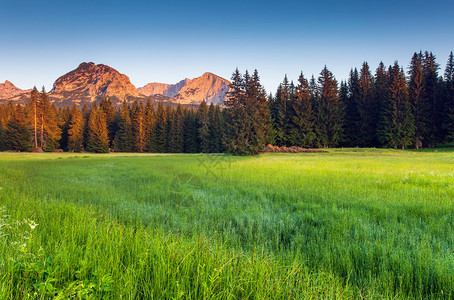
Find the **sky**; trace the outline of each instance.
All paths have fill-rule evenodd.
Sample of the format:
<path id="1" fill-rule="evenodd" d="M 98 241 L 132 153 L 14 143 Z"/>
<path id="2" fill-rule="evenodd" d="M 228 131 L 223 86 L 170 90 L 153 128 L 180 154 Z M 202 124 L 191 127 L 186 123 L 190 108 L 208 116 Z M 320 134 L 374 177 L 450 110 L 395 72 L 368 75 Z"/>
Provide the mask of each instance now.
<path id="1" fill-rule="evenodd" d="M 396 60 L 406 68 L 414 51 L 432 51 L 436 56 L 442 73 L 450 51 L 454 50 L 454 24 L 452 15 L 454 4 L 453 0 L 413 1 L 392 0 L 372 1 L 365 0 L 271 1 L 152 1 L 80 0 L 76 1 L 56 0 L 29 1 L 19 0 L 0 0 L 0 82 L 8 80 L 22 89 L 45 86 L 50 91 L 55 80 L 84 62 L 108 65 L 127 75 L 136 87 L 141 87 L 150 82 L 175 83 L 185 78 L 195 78 L 209 71 L 229 80 L 236 67 L 242 72 L 257 69 L 266 90 L 273 93 L 286 74 L 296 82 L 301 71 L 306 77 L 317 76 L 325 65 L 331 70 L 339 81 L 346 79 L 351 68 L 358 67 L 366 60 L 374 71 L 381 60 L 388 66 Z"/>

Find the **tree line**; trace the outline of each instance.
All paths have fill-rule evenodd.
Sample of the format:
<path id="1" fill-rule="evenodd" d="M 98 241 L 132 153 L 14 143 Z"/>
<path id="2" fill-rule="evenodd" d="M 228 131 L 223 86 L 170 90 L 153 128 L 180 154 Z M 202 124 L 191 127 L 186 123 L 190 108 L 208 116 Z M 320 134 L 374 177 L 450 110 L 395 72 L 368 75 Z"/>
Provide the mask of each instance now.
<path id="1" fill-rule="evenodd" d="M 296 85 L 285 76 L 275 93 L 267 95 L 257 72 L 241 74 L 237 68 L 232 76 L 231 91 L 222 108 L 203 101 L 196 110 L 179 105 L 174 108 L 159 103 L 155 108 L 150 101 L 145 103 L 136 101 L 131 104 L 125 102 L 116 109 L 109 98 L 104 98 L 90 106 L 57 108 L 49 99 L 44 89 L 40 92 L 35 88 L 31 92 L 30 101 L 24 106 L 10 102 L 6 105 L 0 105 L 0 150 L 35 151 L 54 151 L 58 149 L 77 152 L 84 151 L 103 153 L 111 151 L 123 152 L 215 153 L 226 152 L 242 155 L 256 154 L 268 144 L 309 148 L 326 147 L 372 147 L 413 148 L 434 147 L 454 140 L 454 57 L 451 51 L 443 76 L 438 75 L 440 68 L 432 52 L 414 53 L 406 72 L 397 62 L 387 68 L 382 62 L 373 73 L 366 61 L 359 70 L 355 68 L 351 70 L 348 80 L 338 83 L 331 71 L 325 66 L 317 78 L 313 76 L 308 80 L 301 72 Z"/>

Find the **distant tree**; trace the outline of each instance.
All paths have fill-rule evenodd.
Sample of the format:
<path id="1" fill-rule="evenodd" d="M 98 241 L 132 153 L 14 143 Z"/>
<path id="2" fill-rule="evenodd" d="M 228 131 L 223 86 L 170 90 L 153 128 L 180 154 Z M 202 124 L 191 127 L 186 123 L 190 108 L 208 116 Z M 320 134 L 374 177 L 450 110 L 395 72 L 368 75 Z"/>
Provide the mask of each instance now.
<path id="1" fill-rule="evenodd" d="M 318 125 L 321 145 L 324 147 L 334 147 L 338 145 L 340 141 L 343 129 L 343 109 L 342 104 L 340 101 L 338 84 L 330 70 L 325 66 L 323 70 L 322 70 L 318 79 L 318 86 L 320 98 L 318 107 L 319 121 Z"/>
<path id="2" fill-rule="evenodd" d="M 16 107 L 14 112 L 8 122 L 5 130 L 4 137 L 4 141 L 6 148 L 10 150 L 23 151 L 31 151 L 32 147 L 32 133 L 27 123 L 24 112 L 21 105 L 19 103 Z"/>
<path id="3" fill-rule="evenodd" d="M 367 62 L 364 62 L 360 72 L 358 96 L 358 110 L 360 119 L 359 126 L 359 145 L 362 147 L 374 146 L 378 144 L 376 136 L 376 126 L 379 114 L 379 110 L 374 93 L 374 79 L 371 73 Z"/>
<path id="4" fill-rule="evenodd" d="M 198 133 L 198 137 L 200 145 L 200 151 L 203 153 L 209 153 L 210 151 L 211 146 L 210 135 L 210 131 L 209 124 L 210 126 L 210 121 L 208 113 L 208 108 L 206 103 L 204 99 L 199 106 L 197 110 Z"/>
<path id="5" fill-rule="evenodd" d="M 379 112 L 376 132 L 377 138 L 380 144 L 382 145 L 386 144 L 387 136 L 386 137 L 387 117 L 387 108 L 389 84 L 389 75 L 383 62 L 380 62 L 375 74 L 375 97 Z"/>
<path id="6" fill-rule="evenodd" d="M 152 140 L 150 150 L 151 148 L 151 152 L 165 153 L 167 149 L 167 116 L 166 111 L 162 102 L 159 102 L 156 112 L 156 121 L 154 129 L 152 135 Z"/>
<path id="7" fill-rule="evenodd" d="M 91 152 L 100 153 L 109 153 L 109 147 L 108 132 L 106 124 L 105 116 L 103 111 L 97 107 L 96 102 L 92 107 L 90 113 L 88 121 L 88 129 L 87 150 Z"/>
<path id="8" fill-rule="evenodd" d="M 289 118 L 291 107 L 291 90 L 287 75 L 285 75 L 283 82 L 279 86 L 276 92 L 272 106 L 271 111 L 272 116 L 274 125 L 275 141 L 278 146 L 283 146 L 288 144 L 289 130 L 290 125 L 291 117 Z"/>
<path id="9" fill-rule="evenodd" d="M 429 131 L 430 115 L 430 104 L 425 96 L 422 59 L 422 52 L 418 53 L 414 53 L 410 64 L 409 73 L 410 78 L 409 87 L 409 93 L 410 101 L 412 105 L 415 124 L 415 148 L 417 149 L 422 148 Z"/>
<path id="10" fill-rule="evenodd" d="M 446 115 L 444 125 L 444 129 L 446 130 L 446 134 L 449 142 L 454 140 L 454 56 L 452 50 L 449 56 L 444 75 L 444 79 L 446 87 L 446 96 L 445 107 Z"/>
<path id="11" fill-rule="evenodd" d="M 427 99 L 429 106 L 429 120 L 428 133 L 426 145 L 433 147 L 441 141 L 443 137 L 441 135 L 443 108 L 444 108 L 440 101 L 438 97 L 438 72 L 439 66 L 436 62 L 436 58 L 433 54 L 426 51 L 423 57 L 423 70 L 424 92 L 424 98 Z"/>
<path id="12" fill-rule="evenodd" d="M 40 146 L 44 151 L 51 152 L 58 148 L 58 142 L 61 137 L 61 130 L 58 125 L 58 120 L 57 116 L 58 112 L 55 105 L 51 105 L 47 94 L 43 86 L 42 92 L 40 93 L 39 106 L 39 114 L 40 136 Z"/>
<path id="13" fill-rule="evenodd" d="M 116 110 L 111 100 L 107 97 L 103 97 L 100 102 L 100 109 L 104 112 L 106 120 L 107 127 L 108 129 L 109 143 L 112 148 L 113 146 L 113 142 L 115 138 L 116 132 L 118 129 L 118 124 L 116 121 Z"/>
<path id="14" fill-rule="evenodd" d="M 358 147 L 362 144 L 361 139 L 360 128 L 361 120 L 361 116 L 359 112 L 360 94 L 360 82 L 358 70 L 356 69 L 351 69 L 348 81 L 348 96 L 343 100 L 343 104 L 345 111 L 345 115 L 344 126 L 345 130 L 344 133 L 345 145 L 348 146 Z"/>
<path id="15" fill-rule="evenodd" d="M 389 72 L 390 84 L 388 90 L 388 99 L 385 104 L 385 124 L 384 131 L 381 136 L 385 138 L 383 142 L 388 145 L 394 148 L 400 147 L 403 149 L 413 143 L 414 135 L 414 119 L 411 104 L 409 100 L 407 85 L 404 72 L 399 66 L 397 62 L 393 66 L 389 68 Z"/>
<path id="16" fill-rule="evenodd" d="M 176 109 L 171 120 L 171 126 L 169 138 L 169 152 L 174 153 L 182 153 L 184 150 L 184 118 L 183 109 L 181 105 L 182 104 L 178 104 Z"/>
<path id="17" fill-rule="evenodd" d="M 84 150 L 83 144 L 84 142 L 84 121 L 82 111 L 78 109 L 76 105 L 74 104 L 71 109 L 70 114 L 71 115 L 68 132 L 68 150 L 74 152 L 80 152 Z"/>
<path id="18" fill-rule="evenodd" d="M 147 124 L 146 120 L 145 109 L 142 103 L 139 104 L 137 101 L 134 101 L 131 111 L 131 118 L 133 138 L 133 152 L 144 152 L 146 148 L 146 132 L 147 134 L 146 128 Z"/>
<path id="19" fill-rule="evenodd" d="M 70 127 L 71 116 L 71 112 L 68 106 L 63 108 L 58 109 L 58 119 L 59 127 L 61 131 L 61 137 L 59 141 L 59 148 L 65 150 L 63 151 L 68 151 L 69 136 L 68 131 Z"/>
<path id="20" fill-rule="evenodd" d="M 195 153 L 199 152 L 198 136 L 197 119 L 195 114 L 193 110 L 185 110 L 184 113 L 184 152 L 187 153 Z"/>
<path id="21" fill-rule="evenodd" d="M 145 150 L 148 152 L 152 152 L 153 136 L 155 128 L 156 121 L 154 108 L 149 98 L 145 107 Z"/>
<path id="22" fill-rule="evenodd" d="M 293 115 L 292 121 L 293 125 L 291 130 L 290 137 L 291 144 L 302 147 L 312 147 L 315 139 L 314 126 L 314 118 L 311 100 L 311 94 L 308 81 L 304 77 L 302 73 L 301 73 L 298 80 L 299 83 L 296 88 L 292 103 Z"/>
<path id="23" fill-rule="evenodd" d="M 219 153 L 224 152 L 223 140 L 224 138 L 224 125 L 223 120 L 222 113 L 219 106 L 211 103 L 209 108 L 210 128 L 210 139 L 211 145 L 210 152 L 215 153 Z"/>
<path id="24" fill-rule="evenodd" d="M 116 133 L 115 137 L 114 142 L 115 151 L 120 152 L 133 152 L 134 148 L 133 138 L 132 125 L 129 108 L 129 104 L 125 101 L 124 101 L 120 109 L 120 116 L 119 129 Z"/>
<path id="25" fill-rule="evenodd" d="M 30 117 L 32 118 L 31 122 L 33 125 L 34 141 L 34 145 L 35 149 L 38 148 L 38 119 L 40 108 L 40 95 L 38 91 L 35 86 L 32 90 L 30 96 L 30 100 L 29 104 L 30 108 L 29 111 L 32 113 L 29 113 Z"/>

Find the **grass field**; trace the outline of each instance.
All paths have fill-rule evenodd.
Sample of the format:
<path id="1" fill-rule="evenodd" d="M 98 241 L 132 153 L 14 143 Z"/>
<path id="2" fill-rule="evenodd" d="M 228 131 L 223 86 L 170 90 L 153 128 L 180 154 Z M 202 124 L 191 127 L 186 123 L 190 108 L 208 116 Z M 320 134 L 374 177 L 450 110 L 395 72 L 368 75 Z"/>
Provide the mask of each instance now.
<path id="1" fill-rule="evenodd" d="M 39 154 L 0 153 L 0 299 L 78 298 L 83 299 L 239 299 L 422 298 L 454 298 L 454 148 L 425 151 L 402 151 L 366 149 L 331 149 L 329 153 L 265 154 L 255 157 L 234 157 L 222 155 L 144 155 Z"/>

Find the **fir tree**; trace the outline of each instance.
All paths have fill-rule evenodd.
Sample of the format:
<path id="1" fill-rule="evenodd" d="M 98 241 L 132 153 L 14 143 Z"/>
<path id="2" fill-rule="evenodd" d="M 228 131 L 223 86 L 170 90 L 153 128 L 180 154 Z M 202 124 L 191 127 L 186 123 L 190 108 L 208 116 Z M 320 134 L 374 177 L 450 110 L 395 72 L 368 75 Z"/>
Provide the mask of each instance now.
<path id="1" fill-rule="evenodd" d="M 200 150 L 203 153 L 209 153 L 210 151 L 211 146 L 210 137 L 210 129 L 209 127 L 210 121 L 208 113 L 208 108 L 204 99 L 199 106 L 197 110 L 198 132 L 199 136 Z"/>
<path id="2" fill-rule="evenodd" d="M 178 104 L 176 109 L 171 120 L 171 128 L 169 138 L 170 143 L 169 148 L 169 152 L 174 153 L 182 153 L 184 150 L 184 119 L 183 110 L 181 104 Z"/>
<path id="3" fill-rule="evenodd" d="M 386 133 L 387 121 L 387 110 L 389 83 L 389 75 L 382 61 L 376 70 L 375 79 L 375 95 L 376 101 L 378 108 L 379 113 L 377 125 L 376 135 L 378 140 L 381 145 L 385 144 L 387 139 Z"/>
<path id="4" fill-rule="evenodd" d="M 16 107 L 14 112 L 8 122 L 5 129 L 4 138 L 5 148 L 10 150 L 23 151 L 31 151 L 32 147 L 32 135 L 31 131 L 28 126 L 25 116 L 24 112 L 20 104 L 16 106 Z"/>
<path id="5" fill-rule="evenodd" d="M 210 125 L 210 139 L 211 145 L 210 152 L 215 153 L 219 153 L 224 152 L 223 142 L 224 136 L 224 127 L 222 115 L 221 111 L 218 105 L 214 106 L 212 102 L 209 107 Z"/>
<path id="6" fill-rule="evenodd" d="M 103 97 L 100 102 L 100 104 L 99 108 L 104 112 L 106 120 L 107 128 L 108 128 L 109 144 L 111 146 L 113 146 L 113 142 L 116 134 L 116 132 L 118 129 L 118 124 L 116 121 L 116 110 L 111 100 L 107 97 Z"/>
<path id="7" fill-rule="evenodd" d="M 424 91 L 424 98 L 426 98 L 428 102 L 429 108 L 429 124 L 428 128 L 427 141 L 426 145 L 430 147 L 434 147 L 437 143 L 441 142 L 442 138 L 441 134 L 443 109 L 442 105 L 440 105 L 439 100 L 437 96 L 438 90 L 438 70 L 439 66 L 436 62 L 433 54 L 426 51 L 423 58 L 423 69 Z"/>
<path id="8" fill-rule="evenodd" d="M 59 141 L 59 147 L 65 151 L 68 151 L 69 136 L 68 132 L 70 127 L 71 117 L 71 112 L 69 108 L 68 107 L 64 107 L 64 108 L 58 110 L 58 115 L 59 125 L 61 132 L 61 137 Z"/>
<path id="9" fill-rule="evenodd" d="M 134 146 L 133 142 L 132 125 L 128 102 L 124 101 L 120 109 L 120 116 L 119 129 L 116 133 L 115 137 L 114 142 L 115 151 L 120 152 L 133 152 Z"/>
<path id="10" fill-rule="evenodd" d="M 146 145 L 146 126 L 147 126 L 146 122 L 145 109 L 142 103 L 139 104 L 137 101 L 134 101 L 132 108 L 131 115 L 132 115 L 131 120 L 132 124 L 133 142 L 133 152 L 141 152 L 145 151 Z"/>
<path id="11" fill-rule="evenodd" d="M 293 116 L 292 122 L 293 124 L 290 139 L 292 145 L 303 147 L 312 147 L 315 139 L 314 126 L 314 119 L 311 100 L 311 95 L 308 82 L 301 73 L 298 80 L 299 84 L 297 86 L 295 90 L 295 94 L 293 104 L 292 102 Z"/>
<path id="12" fill-rule="evenodd" d="M 337 146 L 341 139 L 343 122 L 343 111 L 342 104 L 340 101 L 338 86 L 336 81 L 330 70 L 325 66 L 323 70 L 322 70 L 318 79 L 318 87 L 320 95 L 320 103 L 318 113 L 320 114 L 318 127 L 319 127 L 320 140 L 322 147 L 333 147 Z"/>
<path id="13" fill-rule="evenodd" d="M 364 62 L 360 72 L 358 95 L 358 110 L 360 119 L 359 126 L 359 146 L 364 147 L 373 146 L 378 144 L 376 137 L 376 125 L 378 120 L 379 112 L 374 93 L 374 79 L 371 73 L 367 62 Z"/>
<path id="14" fill-rule="evenodd" d="M 74 103 L 70 112 L 71 117 L 69 125 L 68 134 L 68 150 L 74 152 L 80 152 L 84 150 L 83 144 L 84 140 L 84 123 L 85 123 L 83 118 L 82 111 L 78 109 Z"/>
<path id="15" fill-rule="evenodd" d="M 271 112 L 274 123 L 275 141 L 278 146 L 283 146 L 288 144 L 288 140 L 289 122 L 290 107 L 291 91 L 289 81 L 286 74 L 283 81 L 279 86 L 277 90 Z"/>
<path id="16" fill-rule="evenodd" d="M 39 114 L 40 136 L 40 146 L 44 151 L 51 152 L 57 149 L 58 143 L 61 137 L 61 130 L 58 125 L 57 112 L 55 105 L 51 105 L 48 96 L 43 86 L 42 92 L 40 93 L 39 106 Z"/>
<path id="17" fill-rule="evenodd" d="M 166 152 L 167 142 L 167 118 L 166 111 L 162 102 L 159 102 L 156 112 L 156 121 L 152 136 L 151 148 L 151 152 L 164 153 Z"/>
<path id="18" fill-rule="evenodd" d="M 385 138 L 383 142 L 389 146 L 395 148 L 400 147 L 403 149 L 413 143 L 414 135 L 414 120 L 412 112 L 412 108 L 409 100 L 408 93 L 407 84 L 403 70 L 399 66 L 397 62 L 395 62 L 394 66 L 389 68 L 389 78 L 390 82 L 388 90 L 388 99 L 385 104 L 385 124 L 384 131 L 381 136 Z"/>
<path id="19" fill-rule="evenodd" d="M 198 138 L 197 123 L 197 119 L 194 112 L 191 110 L 185 110 L 184 115 L 184 152 L 187 153 L 195 153 L 199 152 Z"/>
<path id="20" fill-rule="evenodd" d="M 425 97 L 423 73 L 422 58 L 422 52 L 418 53 L 414 53 L 410 65 L 409 75 L 410 75 L 409 89 L 409 93 L 410 101 L 412 105 L 415 125 L 415 148 L 418 149 L 422 147 L 429 130 L 428 126 L 430 121 L 430 105 Z"/>
<path id="21" fill-rule="evenodd" d="M 151 152 L 153 152 L 153 138 L 152 138 L 154 133 L 156 121 L 155 118 L 155 113 L 153 105 L 152 106 L 151 102 L 149 98 L 145 107 L 145 137 L 146 151 Z"/>
<path id="22" fill-rule="evenodd" d="M 444 78 L 446 89 L 446 96 L 445 107 L 446 115 L 445 119 L 444 126 L 448 140 L 454 140 L 454 56 L 452 51 L 451 51 L 446 67 L 445 71 Z"/>
<path id="23" fill-rule="evenodd" d="M 345 130 L 344 134 L 345 138 L 345 144 L 348 146 L 358 147 L 362 144 L 361 142 L 360 131 L 361 117 L 359 112 L 360 94 L 360 83 L 359 74 L 356 68 L 350 71 L 348 82 L 348 96 L 343 102 L 344 107 L 345 111 Z"/>
<path id="24" fill-rule="evenodd" d="M 97 107 L 96 102 L 91 109 L 88 121 L 88 129 L 87 150 L 91 152 L 100 153 L 109 153 L 109 147 L 108 132 L 105 119 L 104 112 Z"/>

